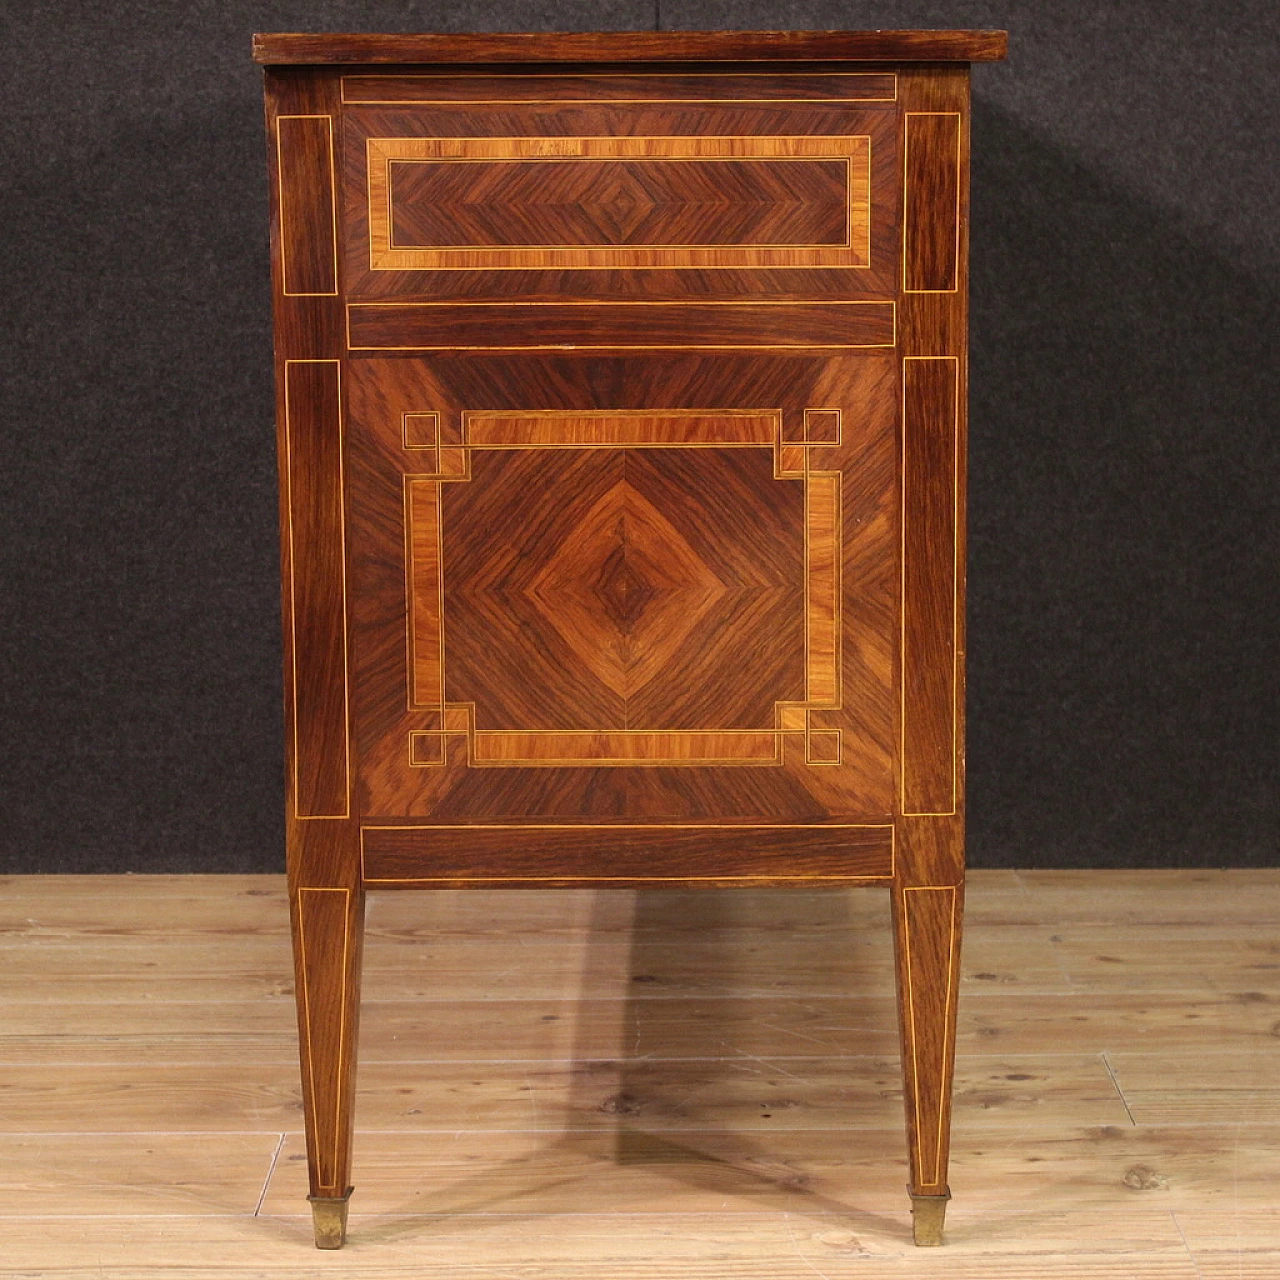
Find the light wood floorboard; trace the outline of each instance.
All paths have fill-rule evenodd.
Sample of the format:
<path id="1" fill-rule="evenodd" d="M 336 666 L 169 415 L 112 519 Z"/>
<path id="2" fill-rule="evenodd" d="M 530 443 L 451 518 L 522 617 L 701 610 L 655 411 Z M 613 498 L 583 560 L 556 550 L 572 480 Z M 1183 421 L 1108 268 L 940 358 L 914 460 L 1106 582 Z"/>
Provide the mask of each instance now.
<path id="1" fill-rule="evenodd" d="M 1280 1280 L 1280 870 L 1193 872 L 974 872 L 969 882 L 947 1246 L 922 1252 L 911 1246 L 887 895 L 873 891 L 383 893 L 370 898 L 358 1085 L 355 1190 L 348 1247 L 323 1255 L 310 1245 L 286 899 L 282 876 L 0 877 L 0 1271 L 5 1280 L 276 1280 L 334 1274 L 366 1280 L 625 1277 L 629 1280 L 891 1280 Z"/>

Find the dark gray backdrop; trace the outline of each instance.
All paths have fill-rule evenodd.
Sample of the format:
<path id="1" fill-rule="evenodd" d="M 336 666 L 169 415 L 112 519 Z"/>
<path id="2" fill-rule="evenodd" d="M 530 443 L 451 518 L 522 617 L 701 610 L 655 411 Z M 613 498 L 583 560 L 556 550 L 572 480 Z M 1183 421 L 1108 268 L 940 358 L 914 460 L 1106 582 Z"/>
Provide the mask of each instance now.
<path id="1" fill-rule="evenodd" d="M 265 171 L 258 72 L 249 59 L 251 31 L 733 28 L 1008 27 L 1012 60 L 975 69 L 970 617 L 970 849 L 975 866 L 1252 865 L 1277 862 L 1277 453 L 1277 9 L 1266 2 L 1034 0 L 1006 3 L 712 3 L 609 0 L 599 3 L 190 2 L 8 5 L 1 17 L 5 339 L 0 349 L 5 457 L 0 473 L 3 868 L 14 871 L 242 871 L 282 869 L 282 752 Z"/>

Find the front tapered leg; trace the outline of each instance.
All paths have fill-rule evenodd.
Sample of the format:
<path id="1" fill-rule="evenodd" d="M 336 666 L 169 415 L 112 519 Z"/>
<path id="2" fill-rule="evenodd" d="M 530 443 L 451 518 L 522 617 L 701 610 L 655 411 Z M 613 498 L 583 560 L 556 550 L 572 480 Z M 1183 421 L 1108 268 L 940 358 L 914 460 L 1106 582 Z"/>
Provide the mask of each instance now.
<path id="1" fill-rule="evenodd" d="M 345 1238 L 350 1180 L 361 949 L 363 929 L 363 891 L 357 887 L 298 887 L 292 895 L 298 1015 L 307 1152 L 316 1247 L 340 1248 Z"/>
<path id="2" fill-rule="evenodd" d="M 963 884 L 951 885 L 894 885 L 893 903 L 903 1067 L 914 1235 L 916 1245 L 940 1245 L 948 1196 L 947 1173 L 955 1035 L 955 1021 Z"/>

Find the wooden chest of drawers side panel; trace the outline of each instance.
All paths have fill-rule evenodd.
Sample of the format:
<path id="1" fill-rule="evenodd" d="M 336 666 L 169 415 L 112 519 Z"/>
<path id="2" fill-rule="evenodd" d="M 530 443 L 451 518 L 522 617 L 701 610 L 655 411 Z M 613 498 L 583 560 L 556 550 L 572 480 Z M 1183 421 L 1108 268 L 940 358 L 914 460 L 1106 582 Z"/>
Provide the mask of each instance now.
<path id="1" fill-rule="evenodd" d="M 1004 33 L 903 32 L 551 37 L 570 66 L 432 67 L 412 59 L 528 61 L 540 37 L 264 37 L 258 49 L 267 71 L 281 508 L 289 868 L 309 1170 L 318 1244 L 335 1248 L 345 1235 L 365 888 L 887 885 L 892 893 L 912 1202 L 917 1243 L 940 1243 L 947 1170 L 964 866 L 964 619 L 969 59 L 1003 57 Z"/>

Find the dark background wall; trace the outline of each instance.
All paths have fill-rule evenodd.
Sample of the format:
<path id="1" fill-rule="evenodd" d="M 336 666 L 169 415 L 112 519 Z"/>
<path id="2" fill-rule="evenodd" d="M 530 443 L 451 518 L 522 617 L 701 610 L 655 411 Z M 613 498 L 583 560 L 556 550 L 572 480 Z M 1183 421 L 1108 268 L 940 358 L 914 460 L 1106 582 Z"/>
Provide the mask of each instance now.
<path id="1" fill-rule="evenodd" d="M 589 3 L 190 2 L 8 5 L 0 19 L 5 341 L 0 346 L 0 566 L 0 866 L 11 871 L 237 871 L 282 869 L 282 752 L 265 171 L 258 71 L 248 58 L 252 30 L 437 30 L 1007 26 L 1012 60 L 975 69 L 970 664 L 970 852 L 975 866 L 1234 866 L 1277 862 L 1277 280 L 1280 270 L 1276 130 L 1280 22 L 1273 1 L 1022 0 L 1006 3 L 593 2 Z"/>

